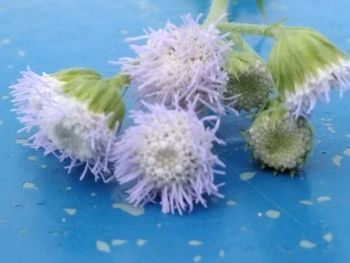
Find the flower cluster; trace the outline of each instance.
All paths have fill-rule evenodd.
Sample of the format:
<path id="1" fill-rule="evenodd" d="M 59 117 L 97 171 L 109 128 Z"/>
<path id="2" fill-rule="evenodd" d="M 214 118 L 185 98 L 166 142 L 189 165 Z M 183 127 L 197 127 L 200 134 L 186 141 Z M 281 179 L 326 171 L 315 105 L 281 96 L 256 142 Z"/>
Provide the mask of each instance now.
<path id="1" fill-rule="evenodd" d="M 206 20 L 201 24 L 201 15 L 194 19 L 190 15 L 182 16 L 182 25 L 178 26 L 168 22 L 163 29 L 146 31 L 144 36 L 128 40 L 133 41 L 145 40 L 143 44 L 131 46 L 137 57 L 120 59 L 116 62 L 121 64 L 121 73 L 110 79 L 105 79 L 93 70 L 71 68 L 51 74 L 39 75 L 28 69 L 11 89 L 15 111 L 24 127 L 21 131 L 30 133 L 29 144 L 36 149 L 43 149 L 45 155 L 54 154 L 61 162 L 66 161 L 69 173 L 74 167 L 82 166 L 81 180 L 89 174 L 106 182 L 116 181 L 125 189 L 130 203 L 139 206 L 149 203 L 159 203 L 164 213 L 182 213 L 192 211 L 196 204 L 207 205 L 206 196 L 222 197 L 216 175 L 224 174 L 224 164 L 213 151 L 214 146 L 225 143 L 216 134 L 220 125 L 220 116 L 228 109 L 238 112 L 246 111 L 249 118 L 253 115 L 251 127 L 245 132 L 247 143 L 256 159 L 260 160 L 264 167 L 268 167 L 278 172 L 294 171 L 302 166 L 312 148 L 313 133 L 309 123 L 309 118 L 318 100 L 329 101 L 329 90 L 338 89 L 341 95 L 350 87 L 350 61 L 346 54 L 315 30 L 297 27 L 288 27 L 278 24 L 269 26 L 233 23 L 228 22 L 226 11 L 229 0 L 212 0 L 212 6 Z M 128 128 L 119 137 L 117 134 L 124 117 L 123 88 L 130 84 L 136 88 L 136 98 L 141 106 L 139 110 L 129 113 L 135 124 Z M 267 63 L 241 39 L 244 32 L 274 38 L 274 43 Z"/>

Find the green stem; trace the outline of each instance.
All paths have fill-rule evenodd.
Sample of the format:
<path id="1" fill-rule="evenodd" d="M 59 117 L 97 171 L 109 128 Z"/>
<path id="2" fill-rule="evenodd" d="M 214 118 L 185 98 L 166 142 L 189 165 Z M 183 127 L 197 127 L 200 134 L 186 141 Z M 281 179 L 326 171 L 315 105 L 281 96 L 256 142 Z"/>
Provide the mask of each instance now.
<path id="1" fill-rule="evenodd" d="M 124 88 L 129 85 L 130 85 L 131 80 L 129 76 L 125 74 L 119 73 L 121 74 L 118 74 L 109 79 L 108 79 L 112 84 L 114 86 L 120 90 Z"/>
<path id="2" fill-rule="evenodd" d="M 279 24 L 269 25 L 250 24 L 242 23 L 230 23 L 226 22 L 218 25 L 218 29 L 225 32 L 232 32 L 244 34 L 249 34 L 260 35 L 268 37 L 275 37 L 277 32 L 280 28 L 281 27 L 277 25 Z"/>
<path id="3" fill-rule="evenodd" d="M 203 26 L 207 26 L 214 23 L 221 17 L 225 14 L 226 14 L 228 5 L 228 0 L 212 0 L 210 10 L 208 15 L 204 23 L 203 22 Z M 222 21 L 224 22 L 228 22 L 227 17 L 228 16 L 225 16 Z"/>

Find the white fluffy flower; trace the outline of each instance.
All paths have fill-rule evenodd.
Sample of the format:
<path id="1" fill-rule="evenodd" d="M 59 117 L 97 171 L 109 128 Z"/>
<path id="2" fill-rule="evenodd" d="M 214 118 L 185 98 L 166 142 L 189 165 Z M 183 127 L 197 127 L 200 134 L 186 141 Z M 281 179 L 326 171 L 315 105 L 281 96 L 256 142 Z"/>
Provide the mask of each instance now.
<path id="1" fill-rule="evenodd" d="M 132 187 L 128 191 L 129 195 L 128 200 L 135 205 L 143 205 L 149 202 L 156 202 L 159 198 L 163 213 L 173 213 L 177 210 L 180 214 L 186 210 L 192 211 L 194 203 L 200 203 L 206 207 L 205 195 L 212 195 L 221 196 L 218 192 L 218 186 L 214 184 L 214 173 L 223 173 L 215 169 L 216 166 L 225 166 L 212 151 L 214 142 L 223 143 L 214 136 L 219 124 L 217 117 L 213 116 L 199 120 L 195 114 L 192 107 L 187 111 L 178 108 L 171 110 L 159 105 L 145 105 L 150 112 L 133 112 L 132 116 L 136 125 L 128 129 L 117 144 L 114 150 L 116 162 L 115 177 L 121 185 L 132 183 Z M 204 121 L 217 121 L 216 126 L 211 129 L 204 127 Z"/>
<path id="2" fill-rule="evenodd" d="M 66 167 L 70 172 L 73 167 L 80 166 L 85 166 L 80 178 L 84 178 L 88 171 L 91 171 L 96 180 L 102 178 L 104 181 L 106 176 L 110 175 L 110 162 L 111 146 L 116 140 L 115 133 L 118 126 L 118 121 L 111 129 L 110 124 L 110 116 L 103 113 L 90 110 L 88 102 L 71 96 L 64 92 L 65 81 L 60 81 L 58 78 L 51 75 L 44 74 L 40 76 L 29 70 L 23 73 L 23 78 L 19 80 L 17 84 L 12 87 L 13 102 L 20 121 L 25 126 L 21 131 L 29 132 L 34 131 L 33 135 L 29 138 L 30 146 L 36 149 L 43 148 L 45 155 L 50 154 L 54 154 L 60 161 L 69 160 L 70 164 Z"/>
<path id="3" fill-rule="evenodd" d="M 131 78 L 138 90 L 139 98 L 143 100 L 150 99 L 154 102 L 172 106 L 176 104 L 175 97 L 179 98 L 180 105 L 184 107 L 193 102 L 195 97 L 199 95 L 199 106 L 206 106 L 216 112 L 223 112 L 222 99 L 228 78 L 224 68 L 226 57 L 228 53 L 231 42 L 226 41 L 226 35 L 221 35 L 212 23 L 207 27 L 203 27 L 198 23 L 199 17 L 194 21 L 190 15 L 183 16 L 183 25 L 178 27 L 168 22 L 165 28 L 156 31 L 151 29 L 147 31 L 145 36 L 135 39 L 147 39 L 146 45 L 131 45 L 132 48 L 138 56 L 136 59 L 126 58 L 122 59 L 123 69 Z"/>

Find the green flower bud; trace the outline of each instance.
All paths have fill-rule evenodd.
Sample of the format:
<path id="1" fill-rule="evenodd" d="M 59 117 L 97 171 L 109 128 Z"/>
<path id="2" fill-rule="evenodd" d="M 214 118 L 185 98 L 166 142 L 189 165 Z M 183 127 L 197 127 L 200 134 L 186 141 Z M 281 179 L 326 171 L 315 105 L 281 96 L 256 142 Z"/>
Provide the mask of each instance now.
<path id="1" fill-rule="evenodd" d="M 300 117 L 296 119 L 280 104 L 277 102 L 272 102 L 259 112 L 253 122 L 246 134 L 248 145 L 252 150 L 254 158 L 260 160 L 263 165 L 271 168 L 277 171 L 282 171 L 289 170 L 293 171 L 304 164 L 306 158 L 312 147 L 312 139 L 313 135 L 312 130 L 308 123 L 307 119 Z"/>
<path id="2" fill-rule="evenodd" d="M 229 79 L 225 96 L 228 103 L 235 109 L 239 111 L 243 110 L 250 111 L 257 108 L 263 104 L 268 98 L 273 86 L 273 82 L 270 74 L 263 60 L 252 50 L 245 49 L 241 51 L 232 51 L 228 60 L 227 71 L 229 75 Z"/>
<path id="3" fill-rule="evenodd" d="M 276 27 L 273 34 L 276 40 L 268 62 L 268 67 L 275 81 L 279 94 L 284 101 L 287 108 L 291 110 L 296 117 L 308 115 L 312 110 L 319 99 L 329 102 L 329 91 L 333 88 L 339 88 L 341 95 L 350 85 L 350 62 L 346 55 L 341 51 L 325 37 L 316 31 L 308 28 L 288 27 Z"/>

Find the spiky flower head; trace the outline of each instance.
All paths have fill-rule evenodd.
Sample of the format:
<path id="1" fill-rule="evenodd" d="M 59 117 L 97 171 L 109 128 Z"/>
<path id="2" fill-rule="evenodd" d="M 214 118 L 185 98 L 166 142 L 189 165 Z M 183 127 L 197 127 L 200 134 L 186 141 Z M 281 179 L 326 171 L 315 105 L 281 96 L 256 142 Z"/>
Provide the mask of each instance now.
<path id="1" fill-rule="evenodd" d="M 132 81 L 138 89 L 138 95 L 140 99 L 151 101 L 155 103 L 163 103 L 168 106 L 174 106 L 176 103 L 174 97 L 180 98 L 179 104 L 183 107 L 187 107 L 188 104 L 193 102 L 195 97 L 199 94 L 198 106 L 206 106 L 216 112 L 223 112 L 222 99 L 225 90 L 227 79 L 227 75 L 224 70 L 224 66 L 231 42 L 226 40 L 226 35 L 223 35 L 216 29 L 214 23 L 202 28 L 198 22 L 200 15 L 195 21 L 190 15 L 182 16 L 183 24 L 178 27 L 168 22 L 164 29 L 155 30 L 151 29 L 146 31 L 146 35 L 135 39 L 146 39 L 146 45 L 132 45 L 131 47 L 137 55 L 136 59 L 126 58 L 121 60 L 123 70 L 131 77 Z"/>
<path id="2" fill-rule="evenodd" d="M 25 126 L 21 131 L 29 132 L 34 131 L 29 140 L 29 145 L 36 149 L 43 148 L 45 155 L 54 154 L 61 161 L 67 160 L 71 163 L 66 167 L 70 172 L 73 167 L 84 166 L 83 172 L 80 178 L 84 178 L 88 171 L 92 172 L 96 179 L 104 178 L 110 174 L 110 167 L 111 147 L 115 140 L 115 133 L 124 115 L 124 106 L 118 90 L 126 83 L 122 76 L 112 80 L 104 80 L 97 72 L 84 69 L 70 69 L 51 74 L 38 75 L 29 69 L 21 74 L 23 75 L 16 85 L 11 86 L 14 106 L 20 121 Z"/>
<path id="3" fill-rule="evenodd" d="M 268 66 L 272 74 L 281 97 L 283 98 L 288 109 L 292 111 L 297 118 L 299 115 L 306 116 L 310 114 L 318 99 L 329 102 L 329 93 L 332 88 L 338 88 L 341 94 L 350 87 L 350 62 L 347 56 L 321 34 L 311 29 L 303 28 L 281 28 L 276 29 L 275 34 L 276 40 L 270 56 Z"/>
<path id="4" fill-rule="evenodd" d="M 215 135 L 219 125 L 219 121 L 216 116 L 212 116 L 198 119 L 192 106 L 186 111 L 178 107 L 170 110 L 163 105 L 146 105 L 149 112 L 133 112 L 131 115 L 136 125 L 126 130 L 114 149 L 116 163 L 115 168 L 115 177 L 121 185 L 130 184 L 128 201 L 137 206 L 160 200 L 163 213 L 174 213 L 178 211 L 181 215 L 184 210 L 191 211 L 195 203 L 200 203 L 206 207 L 205 195 L 220 196 L 218 186 L 214 184 L 214 175 L 223 172 L 217 170 L 215 166 L 225 166 L 212 151 L 213 143 L 222 143 Z M 217 122 L 215 126 L 211 129 L 204 126 L 205 121 Z"/>
<path id="5" fill-rule="evenodd" d="M 277 171 L 281 171 L 288 170 L 293 171 L 302 166 L 303 165 L 308 154 L 312 147 L 312 130 L 309 125 L 307 119 L 302 117 L 296 118 L 289 113 L 283 106 L 276 102 L 272 102 L 260 111 L 247 132 L 247 136 L 248 146 L 252 149 L 254 158 L 260 160 L 263 165 L 271 168 Z"/>
<path id="6" fill-rule="evenodd" d="M 227 86 L 227 90 L 225 94 L 225 102 L 231 107 L 238 111 L 250 111 L 259 107 L 267 100 L 272 89 L 273 83 L 271 75 L 262 59 L 254 52 L 248 49 L 242 50 L 232 50 L 228 58 L 226 69 L 229 75 L 229 80 Z"/>

